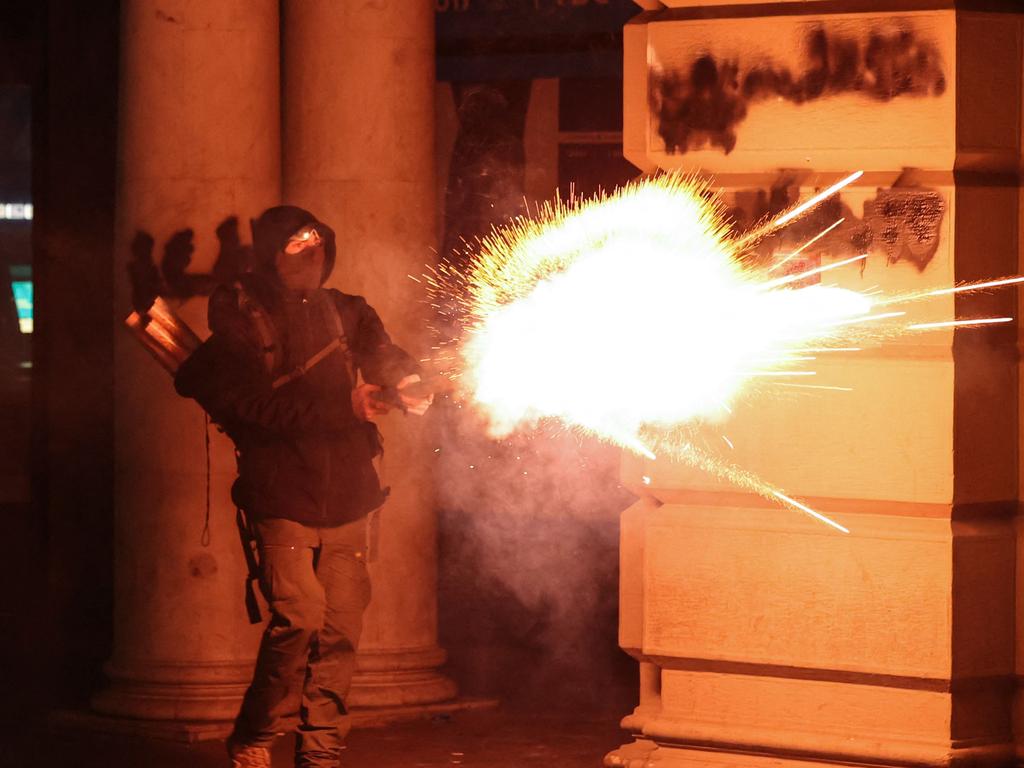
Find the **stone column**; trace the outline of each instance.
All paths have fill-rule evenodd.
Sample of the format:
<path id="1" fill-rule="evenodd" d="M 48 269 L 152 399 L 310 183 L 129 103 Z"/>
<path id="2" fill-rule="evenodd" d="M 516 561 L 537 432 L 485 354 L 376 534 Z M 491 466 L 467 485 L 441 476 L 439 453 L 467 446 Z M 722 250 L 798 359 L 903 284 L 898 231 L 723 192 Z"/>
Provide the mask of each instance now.
<path id="1" fill-rule="evenodd" d="M 725 430 L 736 448 L 730 457 L 849 527 L 848 536 L 674 464 L 627 457 L 622 476 L 646 501 L 623 516 L 622 646 L 660 673 L 660 696 L 624 722 L 638 740 L 607 757 L 607 765 L 743 766 L 835 764 L 1003 765 L 1013 758 L 1015 516 L 1017 512 L 1018 362 L 1013 327 L 983 330 L 942 330 L 903 336 L 845 356 L 822 356 L 815 364 L 818 385 L 853 387 L 849 392 L 765 398 L 738 404 Z M 877 284 L 887 293 L 924 290 L 1017 273 L 1020 235 L 1022 16 L 945 10 L 832 14 L 781 2 L 730 10 L 677 0 L 643 15 L 626 29 L 625 144 L 629 159 L 642 168 L 689 168 L 711 173 L 729 201 L 757 200 L 739 192 L 789 186 L 803 197 L 856 169 L 866 175 L 840 196 L 845 225 L 807 256 L 824 264 L 866 249 L 867 263 L 830 272 L 830 282 L 859 290 Z M 922 322 L 1018 313 L 1012 289 L 985 295 L 946 296 L 908 307 L 908 317 Z M 695 73 L 705 82 L 699 94 L 686 85 Z M 679 128 L 680 113 L 699 121 Z M 698 109 L 679 107 L 693 97 Z"/>
<path id="2" fill-rule="evenodd" d="M 362 296 L 377 309 L 394 340 L 419 358 L 427 345 L 422 286 L 407 277 L 420 275 L 435 258 L 434 175 L 434 9 L 428 2 L 337 3 L 332 0 L 284 0 L 284 200 L 311 210 L 337 230 L 339 259 L 329 285 Z M 373 598 L 367 616 L 350 703 L 356 706 L 397 706 L 441 701 L 455 697 L 454 684 L 436 671 L 446 658 L 436 641 L 436 520 L 433 505 L 427 420 L 393 414 L 382 421 L 386 448 L 381 469 L 383 483 L 392 487 L 391 497 L 380 514 L 376 561 L 371 564 Z"/>
<path id="3" fill-rule="evenodd" d="M 204 416 L 196 404 L 176 396 L 170 378 L 120 326 L 131 309 L 127 267 L 139 231 L 153 238 L 158 265 L 169 237 L 187 228 L 193 230 L 195 250 L 188 273 L 210 273 L 219 248 L 215 230 L 227 216 L 238 216 L 245 237 L 249 219 L 280 200 L 279 9 L 275 0 L 124 0 L 122 8 L 119 164 L 115 261 L 116 545 L 114 653 L 106 669 L 111 685 L 92 702 L 95 710 L 106 715 L 171 723 L 232 719 L 251 674 L 259 629 L 248 624 L 243 604 L 243 570 L 229 489 L 235 470 L 230 442 L 211 428 L 211 500 L 209 542 L 203 543 L 207 475 Z M 172 299 L 181 315 L 202 336 L 206 336 L 204 295 Z M 199 289 L 196 279 L 178 281 Z"/>
<path id="4" fill-rule="evenodd" d="M 1016 521 L 1017 540 L 1016 567 L 1016 621 L 1015 664 L 1017 680 L 1014 702 L 1014 728 L 1017 764 L 1024 764 L 1024 588 L 1024 535 L 1024 455 L 1024 429 L 1018 429 L 1018 445 L 1017 449 L 1018 467 L 1018 505 Z M 1018 274 L 1024 274 L 1024 173 L 1018 179 Z M 1024 358 L 1021 354 L 1022 332 L 1018 329 L 1018 420 L 1022 420 L 1024 413 Z M 1024 308 L 1024 304 L 1018 291 L 1018 313 Z M 1021 146 L 1024 147 L 1024 119 L 1021 123 Z M 1024 158 L 1020 169 L 1024 171 Z"/>

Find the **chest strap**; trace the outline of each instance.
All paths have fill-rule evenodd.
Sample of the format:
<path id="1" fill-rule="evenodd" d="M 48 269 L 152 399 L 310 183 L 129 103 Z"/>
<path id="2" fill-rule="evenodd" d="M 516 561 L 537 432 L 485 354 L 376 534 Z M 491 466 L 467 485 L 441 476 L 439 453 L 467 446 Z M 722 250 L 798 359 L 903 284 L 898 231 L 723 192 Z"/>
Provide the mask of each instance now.
<path id="1" fill-rule="evenodd" d="M 303 376 L 310 370 L 325 359 L 336 350 L 340 351 L 343 356 L 344 363 L 351 387 L 355 385 L 355 374 L 353 358 L 337 307 L 332 297 L 328 295 L 320 296 L 318 303 L 328 327 L 333 329 L 336 335 L 328 344 L 303 363 L 299 365 L 289 372 L 280 376 L 272 382 L 272 387 L 276 389 Z"/>

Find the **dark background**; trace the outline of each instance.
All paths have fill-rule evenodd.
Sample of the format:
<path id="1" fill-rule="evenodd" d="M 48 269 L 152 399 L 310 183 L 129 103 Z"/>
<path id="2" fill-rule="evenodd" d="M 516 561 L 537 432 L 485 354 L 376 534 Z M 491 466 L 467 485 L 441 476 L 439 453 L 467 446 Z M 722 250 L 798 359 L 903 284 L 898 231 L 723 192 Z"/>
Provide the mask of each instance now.
<path id="1" fill-rule="evenodd" d="M 115 177 L 118 3 L 99 0 L 88 3 L 7 2 L 0 13 L 0 84 L 8 101 L 13 93 L 24 93 L 30 110 L 5 110 L 0 135 L 5 149 L 17 149 L 2 165 L 2 194 L 34 202 L 35 215 L 31 224 L 20 223 L 17 235 L 2 229 L 4 273 L 13 261 L 31 264 L 35 295 L 35 328 L 30 344 L 31 369 L 22 368 L 18 353 L 3 357 L 4 495 L 4 551 L 0 575 L 7 587 L 0 598 L 0 653 L 13 686 L 4 686 L 3 706 L 9 722 L 18 723 L 46 708 L 81 703 L 100 681 L 100 666 L 110 649 L 112 588 L 112 238 Z M 12 467 L 23 467 L 23 483 L 9 474 Z M 16 345 L 5 335 L 5 348 Z"/>

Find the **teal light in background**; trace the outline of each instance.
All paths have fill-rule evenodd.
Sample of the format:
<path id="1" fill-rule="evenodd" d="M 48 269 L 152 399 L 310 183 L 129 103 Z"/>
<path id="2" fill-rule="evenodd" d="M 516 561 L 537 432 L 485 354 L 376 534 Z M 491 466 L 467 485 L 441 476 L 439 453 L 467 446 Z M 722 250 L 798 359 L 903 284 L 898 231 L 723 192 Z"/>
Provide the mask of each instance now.
<path id="1" fill-rule="evenodd" d="M 33 285 L 30 268 L 22 267 L 11 267 L 12 279 L 11 284 L 21 333 L 33 333 Z"/>

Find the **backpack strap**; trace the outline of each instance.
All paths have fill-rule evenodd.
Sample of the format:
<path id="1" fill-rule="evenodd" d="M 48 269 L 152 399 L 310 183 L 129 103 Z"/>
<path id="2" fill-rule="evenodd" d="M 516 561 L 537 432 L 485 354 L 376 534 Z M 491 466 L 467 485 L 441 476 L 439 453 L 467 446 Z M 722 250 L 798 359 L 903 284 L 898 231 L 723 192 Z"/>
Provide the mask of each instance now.
<path id="1" fill-rule="evenodd" d="M 270 374 L 281 365 L 283 352 L 276 330 L 265 308 L 251 296 L 241 281 L 236 281 L 234 285 L 239 309 L 250 321 L 257 335 L 260 346 L 260 352 L 266 369 Z"/>
<path id="2" fill-rule="evenodd" d="M 356 386 L 356 371 L 353 356 L 336 302 L 331 294 L 325 292 L 320 302 L 320 308 L 327 326 L 334 329 L 337 341 L 344 359 L 345 366 L 351 386 Z"/>
<path id="3" fill-rule="evenodd" d="M 256 597 L 256 587 L 259 583 L 260 565 L 258 557 L 259 547 L 253 524 L 241 507 L 236 507 L 236 521 L 247 569 L 244 586 L 246 611 L 251 624 L 261 623 L 262 619 L 259 603 Z"/>

